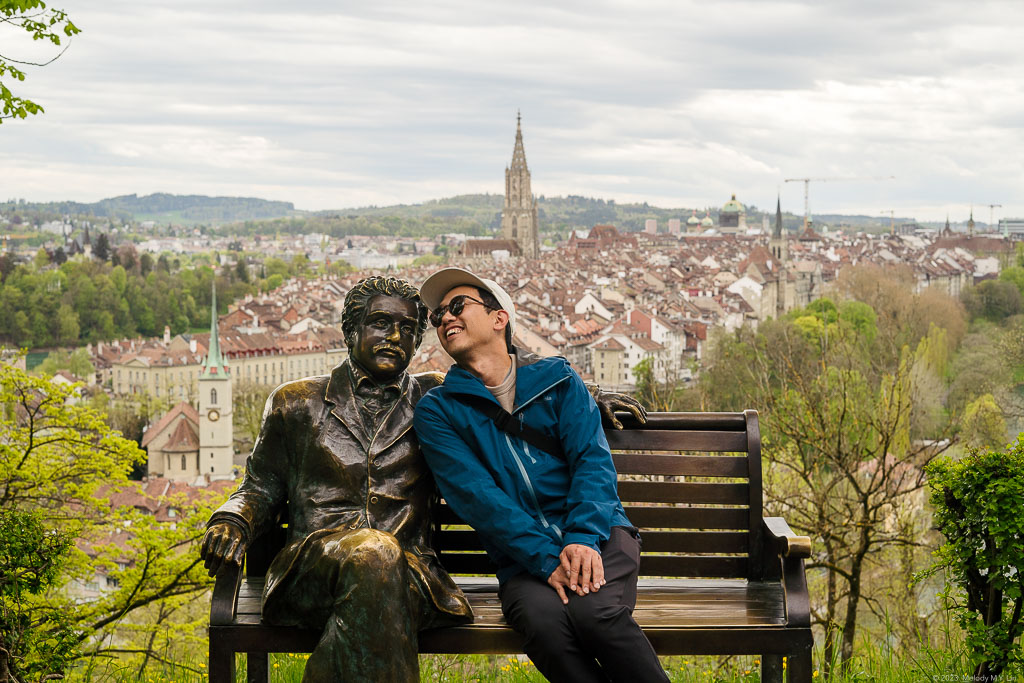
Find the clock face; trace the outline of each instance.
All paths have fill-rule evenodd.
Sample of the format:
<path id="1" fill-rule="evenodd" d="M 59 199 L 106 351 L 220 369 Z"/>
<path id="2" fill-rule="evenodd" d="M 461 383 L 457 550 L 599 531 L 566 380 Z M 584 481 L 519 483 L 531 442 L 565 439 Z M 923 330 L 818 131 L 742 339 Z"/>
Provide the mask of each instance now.
<path id="1" fill-rule="evenodd" d="M 219 413 L 216 409 L 212 409 L 208 411 L 208 419 L 211 421 L 217 421 L 220 417 Z"/>

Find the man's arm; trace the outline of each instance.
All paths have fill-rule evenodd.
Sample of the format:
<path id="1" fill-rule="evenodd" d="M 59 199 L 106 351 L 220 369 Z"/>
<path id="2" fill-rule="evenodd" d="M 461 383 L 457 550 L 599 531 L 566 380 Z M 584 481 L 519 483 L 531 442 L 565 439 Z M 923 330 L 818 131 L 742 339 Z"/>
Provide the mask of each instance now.
<path id="1" fill-rule="evenodd" d="M 491 473 L 453 427 L 434 395 L 427 395 L 416 406 L 414 424 L 421 447 L 443 496 L 455 513 L 495 545 L 505 550 L 517 563 L 542 580 L 546 580 L 559 566 L 560 547 L 544 530 L 542 524 L 525 511 L 498 487 Z"/>

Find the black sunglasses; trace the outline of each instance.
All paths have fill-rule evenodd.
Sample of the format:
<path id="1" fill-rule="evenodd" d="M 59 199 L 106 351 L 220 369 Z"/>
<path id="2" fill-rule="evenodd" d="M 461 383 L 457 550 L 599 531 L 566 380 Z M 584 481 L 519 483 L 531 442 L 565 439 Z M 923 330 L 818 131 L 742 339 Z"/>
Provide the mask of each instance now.
<path id="1" fill-rule="evenodd" d="M 467 303 L 477 303 L 489 309 L 492 308 L 483 302 L 468 295 L 458 295 L 453 297 L 447 305 L 442 305 L 429 314 L 429 321 L 435 327 L 440 327 L 443 318 L 446 313 L 450 311 L 453 316 L 459 316 L 463 311 Z"/>

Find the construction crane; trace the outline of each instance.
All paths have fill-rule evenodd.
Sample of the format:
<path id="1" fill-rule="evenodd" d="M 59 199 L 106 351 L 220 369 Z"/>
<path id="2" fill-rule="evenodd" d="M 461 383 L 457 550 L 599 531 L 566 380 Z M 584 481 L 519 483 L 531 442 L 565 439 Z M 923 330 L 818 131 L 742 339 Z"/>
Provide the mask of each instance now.
<path id="1" fill-rule="evenodd" d="M 990 216 L 989 231 L 997 231 L 997 228 L 993 225 L 994 217 L 994 208 L 999 207 L 1001 208 L 1003 206 L 1000 204 L 988 204 L 990 211 Z"/>
<path id="2" fill-rule="evenodd" d="M 882 210 L 883 215 L 886 212 L 890 213 L 890 234 L 895 235 L 894 213 L 894 209 L 889 209 L 887 210 Z"/>
<path id="3" fill-rule="evenodd" d="M 804 230 L 806 230 L 811 220 L 809 209 L 809 184 L 811 181 L 822 182 L 845 181 L 875 181 L 892 179 L 896 176 L 877 176 L 873 177 L 819 177 L 795 178 L 785 179 L 784 182 L 804 182 L 804 188 L 805 207 L 804 224 Z"/>

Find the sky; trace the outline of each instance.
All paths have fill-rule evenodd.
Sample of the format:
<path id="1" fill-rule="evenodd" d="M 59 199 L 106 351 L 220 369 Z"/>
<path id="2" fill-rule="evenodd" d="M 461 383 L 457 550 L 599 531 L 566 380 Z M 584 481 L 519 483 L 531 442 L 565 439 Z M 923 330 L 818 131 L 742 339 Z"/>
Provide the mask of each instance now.
<path id="1" fill-rule="evenodd" d="M 25 82 L 4 84 L 45 107 L 45 114 L 0 125 L 0 199 L 96 201 L 110 196 L 159 192 L 257 197 L 289 201 L 305 211 L 418 202 L 468 193 L 502 193 L 519 111 L 534 193 L 549 196 L 579 195 L 681 208 L 720 206 L 733 195 L 749 206 L 803 212 L 804 183 L 789 178 L 830 178 L 809 182 L 811 212 L 902 216 L 924 221 L 965 221 L 972 207 L 977 221 L 1024 216 L 1024 1 L 917 0 L 724 1 L 657 0 L 484 3 L 474 0 L 410 0 L 267 2 L 261 0 L 157 3 L 122 0 L 69 0 L 60 4 L 82 31 L 56 63 L 28 70 Z M 0 54 L 33 62 L 53 57 L 53 48 L 30 41 L 0 24 Z"/>

